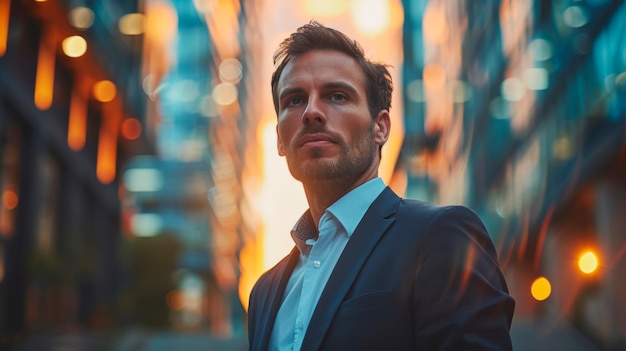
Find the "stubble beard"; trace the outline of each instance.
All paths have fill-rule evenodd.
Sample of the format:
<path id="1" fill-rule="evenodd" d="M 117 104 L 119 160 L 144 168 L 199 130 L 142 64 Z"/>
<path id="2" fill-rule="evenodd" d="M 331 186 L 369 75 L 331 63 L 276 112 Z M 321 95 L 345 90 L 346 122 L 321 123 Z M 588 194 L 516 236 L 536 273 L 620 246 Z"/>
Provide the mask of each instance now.
<path id="1" fill-rule="evenodd" d="M 343 141 L 339 141 L 340 151 L 339 157 L 331 158 L 325 157 L 323 149 L 315 149 L 309 150 L 308 158 L 303 161 L 295 160 L 293 154 L 286 157 L 289 170 L 293 177 L 300 182 L 314 184 L 314 183 L 339 184 L 352 182 L 369 169 L 373 163 L 376 156 L 376 152 L 372 130 L 368 129 L 365 136 L 359 139 L 358 143 L 355 147 L 351 148 Z"/>

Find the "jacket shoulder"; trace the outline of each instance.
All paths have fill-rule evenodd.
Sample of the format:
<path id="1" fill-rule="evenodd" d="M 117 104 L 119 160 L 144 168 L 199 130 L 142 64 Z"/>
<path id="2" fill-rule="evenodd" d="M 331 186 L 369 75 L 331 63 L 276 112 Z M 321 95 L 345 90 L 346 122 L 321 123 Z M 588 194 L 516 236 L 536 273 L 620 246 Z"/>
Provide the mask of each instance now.
<path id="1" fill-rule="evenodd" d="M 290 254 L 289 254 L 271 268 L 262 274 L 257 280 L 250 293 L 250 307 L 258 301 L 270 299 L 273 292 L 280 288 L 279 285 L 286 284 L 286 279 L 282 279 L 286 273 L 289 276 L 298 259 L 297 249 L 294 247 Z"/>

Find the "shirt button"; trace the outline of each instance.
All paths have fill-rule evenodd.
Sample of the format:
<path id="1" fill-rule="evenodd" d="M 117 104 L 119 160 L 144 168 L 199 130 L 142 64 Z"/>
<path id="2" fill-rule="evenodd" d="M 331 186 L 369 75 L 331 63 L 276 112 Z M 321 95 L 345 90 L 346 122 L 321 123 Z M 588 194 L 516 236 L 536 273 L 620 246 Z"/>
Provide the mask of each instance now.
<path id="1" fill-rule="evenodd" d="M 313 265 L 313 267 L 317 269 L 318 268 L 321 266 L 321 262 L 318 260 L 314 260 Z"/>

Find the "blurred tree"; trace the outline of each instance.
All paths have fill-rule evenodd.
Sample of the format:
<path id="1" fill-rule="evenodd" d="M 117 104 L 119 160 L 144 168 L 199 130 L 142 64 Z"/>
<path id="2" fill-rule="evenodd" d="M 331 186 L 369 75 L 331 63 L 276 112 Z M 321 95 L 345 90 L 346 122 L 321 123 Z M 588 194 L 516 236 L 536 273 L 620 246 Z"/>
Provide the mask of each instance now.
<path id="1" fill-rule="evenodd" d="M 150 327 L 169 327 L 169 312 L 166 302 L 166 295 L 176 287 L 172 278 L 173 273 L 178 267 L 178 263 L 181 247 L 179 240 L 174 235 L 167 233 L 163 233 L 152 237 L 137 238 L 132 245 L 132 252 L 134 307 L 137 322 L 143 326 Z"/>

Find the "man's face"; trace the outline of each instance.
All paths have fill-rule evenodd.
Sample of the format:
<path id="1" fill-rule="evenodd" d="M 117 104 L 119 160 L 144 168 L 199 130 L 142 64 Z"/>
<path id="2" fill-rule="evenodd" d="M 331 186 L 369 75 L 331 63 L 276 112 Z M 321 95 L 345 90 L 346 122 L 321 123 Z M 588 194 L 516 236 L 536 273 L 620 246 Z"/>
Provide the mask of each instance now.
<path id="1" fill-rule="evenodd" d="M 378 167 L 378 147 L 386 141 L 389 118 L 387 111 L 382 111 L 372 120 L 368 107 L 365 89 L 365 77 L 356 60 L 341 52 L 325 50 L 314 50 L 293 58 L 285 67 L 278 82 L 277 88 L 279 108 L 277 129 L 279 154 L 286 157 L 290 173 L 299 181 L 345 181 L 354 180 Z"/>

